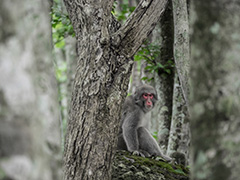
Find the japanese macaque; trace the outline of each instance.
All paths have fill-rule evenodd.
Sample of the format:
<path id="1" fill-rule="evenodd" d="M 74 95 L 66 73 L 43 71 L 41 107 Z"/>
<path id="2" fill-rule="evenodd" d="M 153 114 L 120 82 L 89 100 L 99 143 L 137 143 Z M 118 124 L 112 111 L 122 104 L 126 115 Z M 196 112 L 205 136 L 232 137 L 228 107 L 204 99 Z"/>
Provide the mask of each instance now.
<path id="1" fill-rule="evenodd" d="M 148 125 L 149 123 L 145 117 L 146 113 L 147 113 L 153 109 L 156 101 L 157 101 L 157 95 L 156 91 L 152 86 L 146 85 L 142 85 L 137 88 L 135 93 L 132 95 L 127 97 L 124 103 L 122 111 L 121 126 L 118 138 L 118 149 L 123 150 L 127 150 L 131 152 L 135 155 L 139 155 L 144 157 L 159 156 L 167 161 L 171 161 L 171 158 L 162 154 L 159 147 L 157 142 L 150 133 L 148 129 Z"/>

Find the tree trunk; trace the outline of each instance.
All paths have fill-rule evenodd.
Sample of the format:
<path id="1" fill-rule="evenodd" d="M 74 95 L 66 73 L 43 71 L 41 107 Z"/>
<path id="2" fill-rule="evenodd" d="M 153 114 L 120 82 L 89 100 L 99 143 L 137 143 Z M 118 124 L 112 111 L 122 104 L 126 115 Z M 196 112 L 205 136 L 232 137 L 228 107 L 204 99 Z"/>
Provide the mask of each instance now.
<path id="1" fill-rule="evenodd" d="M 234 180 L 239 179 L 240 165 L 240 159 L 239 155 L 240 151 L 240 110 L 239 86 L 240 82 L 239 76 L 240 66 L 239 56 L 240 48 L 239 44 L 240 40 L 239 30 L 240 28 L 240 5 L 237 1 L 216 0 L 211 1 L 194 1 L 192 6 L 193 24 L 192 46 L 191 50 L 193 63 L 192 62 L 191 85 L 191 122 L 192 144 L 191 148 L 192 154 L 192 179 L 197 180 L 217 180 L 221 179 L 228 180 Z"/>
<path id="2" fill-rule="evenodd" d="M 189 125 L 190 125 L 189 121 L 187 117 L 187 111 L 185 101 L 183 97 L 182 90 L 177 73 L 175 70 L 174 90 L 173 101 L 173 108 L 172 113 L 171 126 L 169 138 L 167 153 L 170 157 L 174 152 L 180 152 L 184 154 L 186 158 L 187 164 L 189 163 L 190 133 L 190 129 Z"/>
<path id="3" fill-rule="evenodd" d="M 56 80 L 54 74 L 53 65 L 51 59 L 51 45 L 50 6 L 49 2 L 42 0 L 36 0 L 33 4 L 32 0 L 16 1 L 1 0 L 0 3 L 1 28 L 0 33 L 0 69 L 1 73 L 0 80 L 0 162 L 1 179 L 8 179 L 55 180 L 60 179 L 61 173 L 61 164 L 59 124 Z"/>
<path id="4" fill-rule="evenodd" d="M 173 5 L 174 25 L 174 56 L 175 64 L 179 79 L 182 90 L 182 92 L 188 111 L 189 91 L 189 74 L 190 66 L 189 45 L 189 24 L 188 17 L 187 4 L 186 0 L 173 0 Z"/>
<path id="5" fill-rule="evenodd" d="M 131 58 L 151 31 L 156 23 L 160 18 L 165 7 L 166 0 L 160 2 L 156 0 L 142 1 L 121 28 L 111 15 L 113 0 L 109 1 L 89 2 L 78 0 L 70 1 L 64 0 L 76 34 L 79 58 L 76 73 L 73 90 L 73 94 L 67 132 L 64 157 L 65 165 L 65 180 L 78 179 L 102 179 L 107 180 L 111 178 L 111 164 L 116 144 L 119 125 L 121 107 L 127 93 L 129 78 L 131 73 L 132 63 Z"/>
<path id="6" fill-rule="evenodd" d="M 167 154 L 171 154 L 177 151 L 184 153 L 189 160 L 190 131 L 189 126 L 188 116 L 188 106 L 189 86 L 188 82 L 189 76 L 189 65 L 190 61 L 189 52 L 189 27 L 187 6 L 187 2 L 183 0 L 178 1 L 174 0 L 173 1 L 174 29 L 174 56 L 176 68 L 175 71 L 174 88 L 173 103 L 173 107 L 172 114 L 170 135 L 168 145 L 168 150 Z"/>
<path id="7" fill-rule="evenodd" d="M 74 76 L 76 71 L 77 61 L 76 56 L 77 58 L 76 49 L 76 39 L 70 36 L 66 38 L 66 45 L 65 49 L 67 65 L 67 102 L 68 100 L 67 106 L 67 110 L 69 111 L 71 100 L 73 83 L 74 81 Z"/>

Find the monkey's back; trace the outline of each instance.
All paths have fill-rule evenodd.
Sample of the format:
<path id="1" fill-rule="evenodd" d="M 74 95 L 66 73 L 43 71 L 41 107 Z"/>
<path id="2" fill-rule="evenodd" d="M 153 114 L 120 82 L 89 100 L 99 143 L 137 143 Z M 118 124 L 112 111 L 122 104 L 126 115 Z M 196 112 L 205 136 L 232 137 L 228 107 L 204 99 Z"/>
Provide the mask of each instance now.
<path id="1" fill-rule="evenodd" d="M 134 102 L 134 99 L 132 95 L 128 96 L 125 100 L 124 105 L 123 103 L 122 113 L 125 114 L 127 113 L 125 112 L 131 112 L 135 110 L 135 106 L 136 106 Z"/>
<path id="2" fill-rule="evenodd" d="M 125 120 L 128 119 L 127 116 L 131 116 L 131 121 L 135 121 L 136 124 L 139 124 L 137 125 L 138 127 L 141 126 L 148 127 L 147 122 L 142 122 L 142 121 L 144 114 L 143 112 L 135 102 L 134 97 L 131 95 L 126 98 L 122 108 L 121 118 L 120 131 L 121 134 L 122 130 L 122 126 Z M 132 118 L 133 117 L 135 118 Z"/>
<path id="3" fill-rule="evenodd" d="M 127 114 L 129 114 L 129 112 L 133 112 L 135 108 L 134 109 L 135 105 L 134 100 L 132 95 L 131 95 L 127 97 L 124 102 L 121 113 L 121 117 L 120 128 L 120 132 L 118 133 L 122 133 L 122 125 L 124 121 L 126 118 Z"/>

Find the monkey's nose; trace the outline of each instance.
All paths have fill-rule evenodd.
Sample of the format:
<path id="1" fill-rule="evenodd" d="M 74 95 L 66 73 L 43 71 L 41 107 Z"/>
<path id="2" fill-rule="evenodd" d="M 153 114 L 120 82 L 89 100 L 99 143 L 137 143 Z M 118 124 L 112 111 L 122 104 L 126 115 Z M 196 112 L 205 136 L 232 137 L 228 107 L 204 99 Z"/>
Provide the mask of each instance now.
<path id="1" fill-rule="evenodd" d="M 147 101 L 146 105 L 147 104 L 149 106 L 153 105 L 152 104 L 151 101 Z"/>

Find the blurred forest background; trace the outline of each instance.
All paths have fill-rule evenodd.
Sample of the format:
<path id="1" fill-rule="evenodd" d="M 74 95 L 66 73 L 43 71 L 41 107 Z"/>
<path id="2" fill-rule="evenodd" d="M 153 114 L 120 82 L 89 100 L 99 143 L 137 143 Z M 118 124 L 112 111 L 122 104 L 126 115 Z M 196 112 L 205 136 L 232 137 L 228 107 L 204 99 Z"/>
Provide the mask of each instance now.
<path id="1" fill-rule="evenodd" d="M 127 93 L 131 95 L 140 84 L 146 83 L 155 87 L 158 93 L 159 100 L 155 108 L 148 116 L 151 125 L 150 129 L 152 134 L 157 140 L 164 154 L 170 155 L 175 152 L 180 152 L 185 155 L 192 172 L 192 179 L 235 180 L 239 179 L 240 163 L 240 82 L 239 78 L 240 66 L 240 32 L 240 4 L 233 1 L 215 0 L 211 2 L 191 2 L 187 0 L 169 0 L 161 19 L 133 57 L 133 65 Z M 75 32 L 70 20 L 63 1 L 59 0 L 25 0 L 21 1 L 13 0 L 0 0 L 0 7 L 0 107 L 0 180 L 57 180 L 63 178 L 63 155 L 73 89 L 72 91 L 77 65 L 81 53 L 78 48 Z M 140 1 L 139 0 L 120 0 L 113 3 L 112 15 L 123 25 Z"/>

